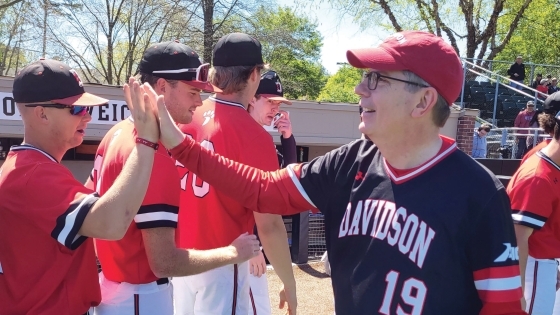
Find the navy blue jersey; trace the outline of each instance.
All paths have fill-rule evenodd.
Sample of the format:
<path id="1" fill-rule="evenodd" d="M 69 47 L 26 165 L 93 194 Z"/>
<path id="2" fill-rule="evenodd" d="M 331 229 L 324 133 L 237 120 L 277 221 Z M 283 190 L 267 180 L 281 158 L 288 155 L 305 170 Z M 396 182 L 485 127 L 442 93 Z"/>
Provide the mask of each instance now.
<path id="1" fill-rule="evenodd" d="M 330 260 L 337 315 L 371 314 L 423 314 L 428 315 L 523 314 L 520 307 L 521 289 L 517 248 L 509 200 L 502 184 L 486 169 L 457 148 L 453 140 L 442 137 L 443 147 L 435 157 L 417 169 L 399 173 L 388 165 L 374 144 L 366 140 L 358 140 L 330 152 L 307 163 L 291 165 L 275 172 L 264 172 L 226 159 L 204 149 L 189 139 L 170 151 L 174 157 L 217 189 L 224 191 L 251 210 L 266 209 L 268 213 L 289 214 L 311 209 L 320 210 L 325 216 L 326 242 Z"/>
<path id="2" fill-rule="evenodd" d="M 389 168 L 375 145 L 371 141 L 359 140 L 333 151 L 303 166 L 298 176 L 301 187 L 310 200 L 325 216 L 326 240 L 331 268 L 336 310 L 337 314 L 463 314 L 479 314 L 483 299 L 489 302 L 519 301 L 521 294 L 516 242 L 509 201 L 503 186 L 490 172 L 452 145 L 427 165 L 405 178 L 398 178 Z"/>

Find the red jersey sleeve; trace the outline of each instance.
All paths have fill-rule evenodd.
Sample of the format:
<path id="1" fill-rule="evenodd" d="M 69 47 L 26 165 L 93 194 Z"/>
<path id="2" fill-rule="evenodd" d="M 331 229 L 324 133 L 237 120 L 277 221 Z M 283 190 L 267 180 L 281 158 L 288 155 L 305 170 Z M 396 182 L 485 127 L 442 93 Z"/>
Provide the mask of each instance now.
<path id="1" fill-rule="evenodd" d="M 39 204 L 42 206 L 34 208 L 22 213 L 29 214 L 28 220 L 36 222 L 37 228 L 43 229 L 62 245 L 73 250 L 79 247 L 87 238 L 78 234 L 87 214 L 95 203 L 99 198 L 98 194 L 87 188 L 73 177 L 69 170 L 61 165 L 48 164 L 39 164 L 33 171 L 27 183 L 28 188 L 35 193 L 29 197 L 35 199 L 30 201 L 30 205 Z"/>
<path id="2" fill-rule="evenodd" d="M 553 210 L 552 204 L 555 204 L 555 196 L 549 183 L 545 179 L 533 176 L 529 177 L 518 177 L 513 177 L 508 186 L 508 192 L 511 202 L 512 216 L 514 223 L 526 226 L 538 230 L 542 228 Z"/>
<path id="3" fill-rule="evenodd" d="M 271 172 L 265 172 L 259 169 L 235 162 L 202 147 L 188 136 L 182 143 L 169 151 L 174 158 L 188 169 L 198 175 L 200 178 L 239 202 L 245 207 L 253 211 L 285 215 L 293 214 L 315 208 L 302 193 L 295 184 L 299 182 L 296 174 L 291 167 Z"/>
<path id="4" fill-rule="evenodd" d="M 155 155 L 154 162 L 148 188 L 144 199 L 138 213 L 134 218 L 137 228 L 141 229 L 161 227 L 177 227 L 178 216 L 180 197 L 180 179 L 174 163 L 170 156 L 165 152 L 158 151 Z"/>

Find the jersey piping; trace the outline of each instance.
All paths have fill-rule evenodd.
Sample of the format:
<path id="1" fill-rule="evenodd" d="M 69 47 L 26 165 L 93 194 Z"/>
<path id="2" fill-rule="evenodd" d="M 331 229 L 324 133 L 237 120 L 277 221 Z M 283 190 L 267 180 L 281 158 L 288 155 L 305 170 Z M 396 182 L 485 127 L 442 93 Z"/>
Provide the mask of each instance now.
<path id="1" fill-rule="evenodd" d="M 396 184 L 401 184 L 425 172 L 431 168 L 446 157 L 457 149 L 456 143 L 452 143 L 449 148 L 446 149 L 439 153 L 434 157 L 423 165 L 416 169 L 401 176 L 397 176 L 391 169 L 385 158 L 383 158 L 383 162 L 385 169 L 392 181 Z M 446 143 L 441 143 L 443 147 Z"/>
<path id="2" fill-rule="evenodd" d="M 241 104 L 240 103 L 227 101 L 215 98 L 216 97 L 209 97 L 209 99 L 217 103 L 233 106 L 240 107 L 245 110 L 245 107 Z"/>
<path id="3" fill-rule="evenodd" d="M 56 163 L 59 163 L 53 156 L 42 150 L 38 148 L 28 144 L 23 144 L 21 145 L 16 145 L 11 147 L 10 151 L 14 151 L 33 150 L 41 153 L 51 160 L 52 161 Z"/>

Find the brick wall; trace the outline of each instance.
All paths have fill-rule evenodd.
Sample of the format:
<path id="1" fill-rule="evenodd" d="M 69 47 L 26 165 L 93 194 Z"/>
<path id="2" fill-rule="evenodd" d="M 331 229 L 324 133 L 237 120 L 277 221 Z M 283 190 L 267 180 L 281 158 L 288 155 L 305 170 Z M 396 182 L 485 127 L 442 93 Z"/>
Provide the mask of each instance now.
<path id="1" fill-rule="evenodd" d="M 476 117 L 469 115 L 464 115 L 458 119 L 457 131 L 457 135 L 456 140 L 458 148 L 464 152 L 470 155 L 472 153 L 473 139 L 475 124 Z"/>

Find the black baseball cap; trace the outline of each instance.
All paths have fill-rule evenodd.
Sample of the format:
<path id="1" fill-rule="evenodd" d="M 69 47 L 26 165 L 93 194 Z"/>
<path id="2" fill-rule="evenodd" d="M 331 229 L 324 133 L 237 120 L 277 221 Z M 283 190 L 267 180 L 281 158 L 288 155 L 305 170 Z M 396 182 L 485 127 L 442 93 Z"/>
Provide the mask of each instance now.
<path id="1" fill-rule="evenodd" d="M 109 102 L 108 100 L 86 92 L 83 87 L 83 83 L 75 70 L 60 61 L 41 58 L 41 59 L 28 65 L 19 72 L 14 79 L 12 92 L 15 102 L 20 103 L 36 103 L 51 102 L 65 105 L 90 106 L 96 106 L 105 104 Z"/>
<path id="2" fill-rule="evenodd" d="M 213 66 L 221 66 L 225 67 L 238 66 L 254 66 L 264 64 L 262 56 L 262 50 L 260 42 L 256 39 L 244 33 L 230 33 L 220 38 L 214 47 L 213 52 Z"/>
<path id="3" fill-rule="evenodd" d="M 144 53 L 138 68 L 138 72 L 152 75 L 164 79 L 181 81 L 196 88 L 210 92 L 221 92 L 221 90 L 208 82 L 205 77 L 203 81 L 197 80 L 197 69 L 202 65 L 198 54 L 192 49 L 176 40 L 158 43 L 149 47 Z"/>
<path id="4" fill-rule="evenodd" d="M 278 75 L 275 71 L 269 71 L 262 75 L 260 81 L 259 86 L 255 94 L 258 94 L 271 100 L 280 101 L 289 105 L 293 104 L 290 101 L 283 97 L 283 88 L 280 79 Z"/>

